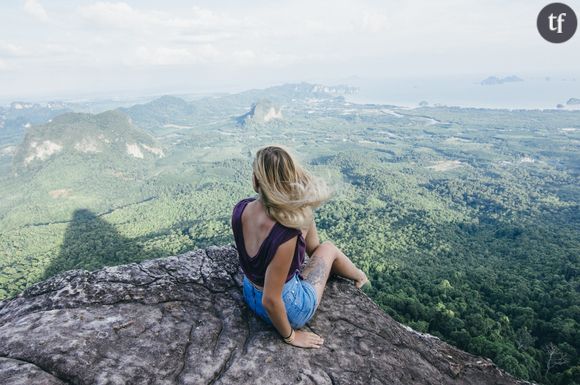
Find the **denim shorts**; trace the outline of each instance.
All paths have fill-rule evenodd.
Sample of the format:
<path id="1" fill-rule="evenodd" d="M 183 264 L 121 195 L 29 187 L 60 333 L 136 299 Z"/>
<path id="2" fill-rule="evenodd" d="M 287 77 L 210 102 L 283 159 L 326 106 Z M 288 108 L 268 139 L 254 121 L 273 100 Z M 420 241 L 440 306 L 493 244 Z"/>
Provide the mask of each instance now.
<path id="1" fill-rule="evenodd" d="M 316 304 L 317 298 L 315 289 L 310 283 L 300 278 L 299 274 L 295 272 L 295 275 L 288 281 L 284 285 L 282 293 L 282 299 L 285 304 L 286 311 L 289 323 L 294 329 L 298 329 L 304 326 L 312 317 L 316 309 Z M 263 292 L 254 286 L 252 284 L 244 274 L 243 279 L 243 296 L 250 309 L 267 323 L 273 326 L 271 319 L 262 305 L 262 296 Z"/>

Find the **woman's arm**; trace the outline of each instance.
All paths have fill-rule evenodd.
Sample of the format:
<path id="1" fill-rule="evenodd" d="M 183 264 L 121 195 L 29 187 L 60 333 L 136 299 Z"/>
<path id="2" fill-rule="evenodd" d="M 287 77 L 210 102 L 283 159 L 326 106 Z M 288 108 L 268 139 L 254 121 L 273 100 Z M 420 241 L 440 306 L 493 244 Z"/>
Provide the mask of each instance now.
<path id="1" fill-rule="evenodd" d="M 282 292 L 292 261 L 297 241 L 297 237 L 293 237 L 279 246 L 276 253 L 269 264 L 266 271 L 264 285 L 262 300 L 262 304 L 280 335 L 285 337 L 289 335 L 292 329 L 287 317 L 285 305 L 282 299 Z"/>
<path id="2" fill-rule="evenodd" d="M 306 248 L 306 253 L 307 253 L 310 258 L 311 256 L 314 251 L 320 244 L 319 238 L 317 232 L 315 221 L 313 220 L 308 230 L 305 238 Z"/>
<path id="3" fill-rule="evenodd" d="M 266 271 L 263 294 L 262 304 L 269 316 L 274 326 L 283 337 L 289 336 L 292 330 L 292 328 L 288 320 L 285 304 L 282 298 L 282 292 L 291 264 L 294 254 L 297 242 L 297 235 L 278 247 L 277 251 L 269 265 Z M 323 343 L 323 339 L 314 333 L 302 330 L 296 330 L 294 341 L 288 343 L 295 346 L 307 348 L 320 348 Z"/>

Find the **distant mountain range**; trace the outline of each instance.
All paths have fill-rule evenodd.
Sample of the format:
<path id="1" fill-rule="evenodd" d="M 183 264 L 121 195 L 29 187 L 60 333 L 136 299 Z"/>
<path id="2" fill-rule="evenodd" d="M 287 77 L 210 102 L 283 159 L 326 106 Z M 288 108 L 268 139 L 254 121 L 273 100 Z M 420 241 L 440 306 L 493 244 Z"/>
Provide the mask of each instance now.
<path id="1" fill-rule="evenodd" d="M 138 104 L 128 108 L 120 108 L 119 110 L 125 113 L 132 118 L 133 122 L 138 126 L 150 132 L 158 132 L 169 124 L 177 125 L 190 124 L 192 116 L 196 115 L 198 109 L 192 104 L 178 97 L 166 95 L 144 104 Z"/>
<path id="2" fill-rule="evenodd" d="M 301 83 L 295 83 L 245 91 L 241 93 L 207 97 L 191 101 L 187 101 L 174 96 L 163 96 L 147 103 L 119 109 L 132 118 L 135 125 L 154 135 L 162 135 L 170 129 L 193 129 L 197 123 L 215 120 L 228 120 L 234 117 L 239 124 L 261 124 L 282 118 L 282 105 L 299 101 L 299 100 L 344 98 L 344 95 L 349 95 L 358 92 L 358 88 L 345 85 L 329 86 L 319 84 Z M 239 107 L 244 105 L 248 108 L 241 111 Z"/>
<path id="3" fill-rule="evenodd" d="M 191 124 L 201 120 L 206 120 L 213 116 L 239 116 L 245 112 L 239 110 L 239 105 L 247 105 L 249 109 L 260 100 L 266 98 L 278 106 L 294 99 L 344 97 L 358 92 L 358 88 L 345 85 L 330 86 L 319 84 L 304 83 L 299 83 L 279 85 L 264 89 L 251 90 L 235 94 L 228 94 L 220 96 L 209 96 L 191 101 L 187 101 L 178 97 L 165 95 L 151 101 L 126 107 L 117 107 L 129 102 L 115 101 L 76 102 L 54 101 L 43 103 L 35 103 L 24 101 L 16 101 L 4 106 L 0 106 L 0 150 L 17 145 L 23 140 L 26 129 L 30 126 L 47 123 L 56 116 L 69 112 L 85 112 L 98 113 L 116 108 L 129 116 L 135 125 L 154 135 L 161 134 L 169 128 L 191 128 Z"/>
<path id="4" fill-rule="evenodd" d="M 124 168 L 122 159 L 144 160 L 160 158 L 165 155 L 164 147 L 159 140 L 167 136 L 179 134 L 181 130 L 197 130 L 212 124 L 235 120 L 240 126 L 270 124 L 283 121 L 283 106 L 298 103 L 306 104 L 316 100 L 344 101 L 344 95 L 358 92 L 357 88 L 344 85 L 328 86 L 319 84 L 298 83 L 275 86 L 265 89 L 247 91 L 236 94 L 205 97 L 190 102 L 178 97 L 166 95 L 145 103 L 111 110 L 96 114 L 84 112 L 71 112 L 75 105 L 64 102 L 53 102 L 42 104 L 18 101 L 0 109 L 0 156 L 12 156 L 12 168 L 17 173 L 39 168 L 48 161 L 58 158 L 79 155 L 91 156 L 105 162 L 117 159 Z"/>
<path id="5" fill-rule="evenodd" d="M 482 80 L 480 84 L 485 86 L 488 85 L 500 85 L 505 83 L 520 82 L 524 81 L 524 80 L 514 75 L 513 75 L 501 78 L 495 76 L 491 76 L 483 80 Z"/>
<path id="6" fill-rule="evenodd" d="M 8 107 L 0 107 L 0 146 L 7 144 L 14 145 L 21 141 L 23 137 L 25 129 L 31 125 L 45 123 L 56 116 L 73 110 L 66 103 L 60 102 L 50 102 L 45 104 L 21 102 L 12 102 Z"/>

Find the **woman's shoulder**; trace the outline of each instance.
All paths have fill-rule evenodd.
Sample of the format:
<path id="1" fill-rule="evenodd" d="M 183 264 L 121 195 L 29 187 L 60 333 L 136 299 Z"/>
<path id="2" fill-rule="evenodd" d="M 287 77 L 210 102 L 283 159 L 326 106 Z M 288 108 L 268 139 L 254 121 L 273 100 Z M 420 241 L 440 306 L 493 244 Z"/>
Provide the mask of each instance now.
<path id="1" fill-rule="evenodd" d="M 255 197 L 248 197 L 240 200 L 235 204 L 232 210 L 232 215 L 234 215 L 238 212 L 245 207 L 246 204 L 256 199 Z"/>
<path id="2" fill-rule="evenodd" d="M 234 206 L 235 207 L 236 207 L 242 204 L 251 202 L 252 201 L 256 199 L 256 197 L 247 197 L 238 201 Z"/>
<path id="3" fill-rule="evenodd" d="M 280 232 L 284 234 L 284 238 L 290 239 L 291 237 L 298 236 L 300 240 L 300 238 L 303 238 L 303 234 L 301 230 L 296 228 L 286 226 L 279 222 L 275 222 L 278 227 Z"/>

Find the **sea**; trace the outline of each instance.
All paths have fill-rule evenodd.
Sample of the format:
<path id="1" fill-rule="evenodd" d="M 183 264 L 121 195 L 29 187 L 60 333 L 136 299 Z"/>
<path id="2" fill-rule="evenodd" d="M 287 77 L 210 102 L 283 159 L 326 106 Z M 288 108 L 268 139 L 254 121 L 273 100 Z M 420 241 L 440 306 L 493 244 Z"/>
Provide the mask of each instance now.
<path id="1" fill-rule="evenodd" d="M 487 77 L 476 77 L 472 76 L 435 78 L 411 78 L 365 79 L 357 78 L 348 80 L 348 85 L 354 86 L 359 89 L 357 93 L 344 96 L 349 101 L 355 103 L 385 104 L 411 108 L 417 107 L 422 102 L 426 102 L 430 106 L 444 105 L 449 106 L 484 108 L 517 109 L 547 109 L 580 110 L 580 105 L 567 105 L 567 101 L 571 98 L 580 99 L 580 77 L 560 75 L 556 76 L 537 76 L 529 77 L 516 75 L 521 81 L 507 82 L 491 85 L 481 84 Z M 512 74 L 502 76 L 492 75 L 500 79 L 504 79 Z"/>

